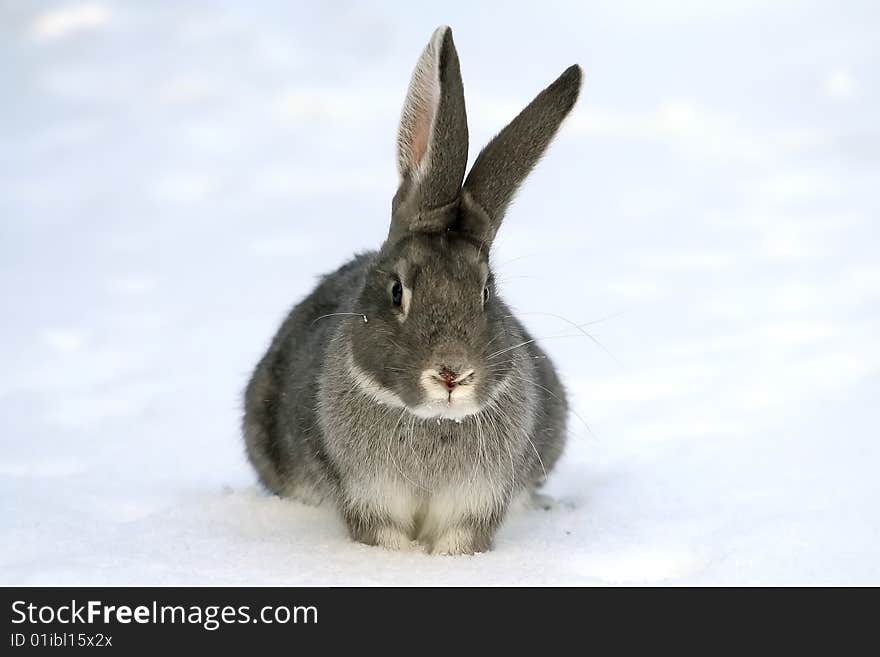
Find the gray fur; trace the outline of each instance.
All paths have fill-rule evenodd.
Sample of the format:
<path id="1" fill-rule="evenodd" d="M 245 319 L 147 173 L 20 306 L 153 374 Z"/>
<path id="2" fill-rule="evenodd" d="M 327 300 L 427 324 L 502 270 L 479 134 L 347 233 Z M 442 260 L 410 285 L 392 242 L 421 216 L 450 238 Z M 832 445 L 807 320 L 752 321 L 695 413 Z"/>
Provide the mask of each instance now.
<path id="1" fill-rule="evenodd" d="M 565 393 L 553 365 L 494 291 L 488 247 L 511 195 L 548 143 L 577 96 L 570 68 L 484 150 L 467 181 L 474 185 L 463 195 L 460 190 L 467 154 L 467 129 L 458 60 L 449 28 L 439 28 L 420 60 L 417 75 L 434 70 L 441 85 L 430 107 L 418 97 L 416 74 L 405 107 L 399 138 L 400 187 L 395 197 L 390 234 L 378 252 L 364 253 L 325 277 L 311 294 L 291 311 L 256 370 L 246 390 L 243 426 L 248 455 L 263 484 L 274 493 L 314 503 L 329 499 L 339 510 L 354 540 L 399 549 L 415 539 L 444 554 L 486 551 L 513 498 L 541 487 L 564 447 L 567 409 Z M 465 409 L 457 419 L 443 418 L 445 401 L 428 406 L 429 371 L 461 373 L 473 369 L 449 395 L 449 409 Z M 424 162 L 404 150 L 415 126 L 431 126 Z M 400 308 L 393 305 L 390 291 L 398 279 L 411 296 Z M 493 183 L 488 166 L 504 154 L 517 160 L 498 169 L 499 179 Z M 429 123 L 413 112 L 435 112 Z M 460 405 L 470 398 L 474 407 Z"/>

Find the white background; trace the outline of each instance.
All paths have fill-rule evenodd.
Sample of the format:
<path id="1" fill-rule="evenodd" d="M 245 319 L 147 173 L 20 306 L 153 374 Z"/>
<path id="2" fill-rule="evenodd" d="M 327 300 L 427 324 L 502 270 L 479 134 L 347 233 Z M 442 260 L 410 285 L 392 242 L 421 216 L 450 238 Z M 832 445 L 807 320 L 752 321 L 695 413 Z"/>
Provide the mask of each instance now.
<path id="1" fill-rule="evenodd" d="M 880 430 L 880 334 L 878 16 L 874 3 L 726 2 L 443 3 L 150 3 L 0 2 L 0 499 L 0 582 L 11 584 L 540 584 L 836 584 L 880 583 Z M 244 458 L 239 429 L 242 387 L 285 313 L 323 273 L 384 238 L 395 181 L 393 146 L 398 115 L 412 66 L 435 26 L 451 24 L 462 61 L 474 157 L 480 146 L 569 64 L 579 62 L 587 75 L 580 103 L 508 214 L 493 256 L 504 293 L 556 361 L 576 409 L 567 454 L 548 484 L 557 509 L 516 513 L 499 533 L 494 552 L 473 557 L 434 558 L 420 552 L 394 553 L 352 544 L 332 509 L 307 507 L 262 495 Z M 567 324 L 587 322 L 597 344 Z"/>

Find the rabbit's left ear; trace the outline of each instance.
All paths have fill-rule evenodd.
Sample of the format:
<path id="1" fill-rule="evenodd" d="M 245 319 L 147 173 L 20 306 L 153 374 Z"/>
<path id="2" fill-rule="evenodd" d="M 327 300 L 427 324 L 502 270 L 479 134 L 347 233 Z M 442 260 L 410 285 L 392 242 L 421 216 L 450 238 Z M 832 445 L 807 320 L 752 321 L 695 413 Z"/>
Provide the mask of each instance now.
<path id="1" fill-rule="evenodd" d="M 578 97 L 581 84 L 581 70 L 576 64 L 565 70 L 561 76 L 546 88 L 485 147 L 478 156 L 464 184 L 462 192 L 462 223 L 459 228 L 486 243 L 491 243 L 502 221 L 506 209 L 520 185 L 546 150 L 564 119 L 572 109 Z"/>
<path id="2" fill-rule="evenodd" d="M 401 118 L 397 141 L 397 155 L 400 185 L 393 201 L 391 235 L 406 230 L 429 230 L 446 225 L 459 196 L 467 162 L 468 146 L 468 132 L 464 97 L 458 57 L 449 26 L 442 26 L 436 30 L 420 57 L 413 73 Z"/>

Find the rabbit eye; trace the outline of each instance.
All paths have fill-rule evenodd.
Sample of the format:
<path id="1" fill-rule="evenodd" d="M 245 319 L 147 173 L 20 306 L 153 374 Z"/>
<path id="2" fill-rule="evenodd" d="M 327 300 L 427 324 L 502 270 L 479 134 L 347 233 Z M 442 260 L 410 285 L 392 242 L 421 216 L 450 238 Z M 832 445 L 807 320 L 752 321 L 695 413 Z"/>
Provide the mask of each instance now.
<path id="1" fill-rule="evenodd" d="M 484 305 L 488 302 L 489 298 L 490 291 L 488 286 L 485 286 L 483 290 L 482 299 Z"/>
<path id="2" fill-rule="evenodd" d="M 400 281 L 394 281 L 391 291 L 391 296 L 393 305 L 397 307 L 401 306 L 403 298 L 403 290 L 402 285 Z"/>

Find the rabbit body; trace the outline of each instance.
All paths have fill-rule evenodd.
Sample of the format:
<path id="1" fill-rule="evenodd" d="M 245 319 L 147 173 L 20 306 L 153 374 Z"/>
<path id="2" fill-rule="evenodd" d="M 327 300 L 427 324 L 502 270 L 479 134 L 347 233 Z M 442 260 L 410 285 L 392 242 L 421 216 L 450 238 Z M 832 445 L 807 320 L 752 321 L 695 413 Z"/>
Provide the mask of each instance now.
<path id="1" fill-rule="evenodd" d="M 467 152 L 467 131 L 457 56 L 449 28 L 439 28 L 419 61 L 404 110 L 398 142 L 401 183 L 393 203 L 390 235 L 378 251 L 361 254 L 323 279 L 313 292 L 290 312 L 254 373 L 245 393 L 244 434 L 248 455 L 263 484 L 274 493 L 311 503 L 330 502 L 338 508 L 354 540 L 398 550 L 418 540 L 435 553 L 466 554 L 487 550 L 514 497 L 536 491 L 560 456 L 565 442 L 567 406 L 564 390 L 550 361 L 496 293 L 487 253 L 514 189 L 537 160 L 577 97 L 581 73 L 575 66 L 540 95 L 481 154 L 462 188 Z"/>

